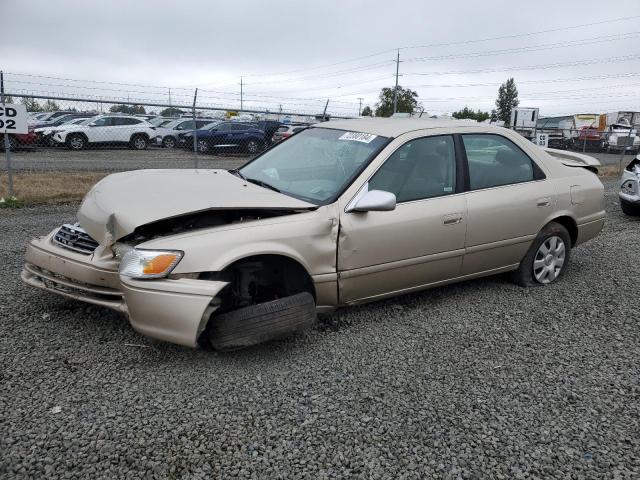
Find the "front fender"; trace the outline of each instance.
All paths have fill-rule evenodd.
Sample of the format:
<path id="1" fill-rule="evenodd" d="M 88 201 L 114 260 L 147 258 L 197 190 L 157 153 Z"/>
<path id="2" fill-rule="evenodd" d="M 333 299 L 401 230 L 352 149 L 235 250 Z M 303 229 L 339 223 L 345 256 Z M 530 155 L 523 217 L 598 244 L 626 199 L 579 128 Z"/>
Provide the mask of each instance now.
<path id="1" fill-rule="evenodd" d="M 268 219 L 228 225 L 196 231 L 192 233 L 158 238 L 137 246 L 141 248 L 182 250 L 185 255 L 173 273 L 189 273 L 213 271 L 220 271 L 236 261 L 250 256 L 266 254 L 286 256 L 300 263 L 311 276 L 336 272 L 336 255 L 338 228 L 337 216 L 333 215 L 334 207 L 329 206 L 313 211 Z"/>

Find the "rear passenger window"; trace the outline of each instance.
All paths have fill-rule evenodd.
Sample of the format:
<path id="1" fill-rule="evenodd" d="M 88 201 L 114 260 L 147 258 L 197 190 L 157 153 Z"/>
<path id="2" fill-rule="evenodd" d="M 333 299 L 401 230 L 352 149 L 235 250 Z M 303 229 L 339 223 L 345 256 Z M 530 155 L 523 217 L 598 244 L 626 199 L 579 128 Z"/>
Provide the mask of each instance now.
<path id="1" fill-rule="evenodd" d="M 405 144 L 393 153 L 369 181 L 369 190 L 381 190 L 394 193 L 398 203 L 442 196 L 454 193 L 456 188 L 456 165 L 454 143 L 451 136 L 436 136 L 416 139 Z"/>
<path id="2" fill-rule="evenodd" d="M 467 156 L 469 169 L 470 189 L 474 190 L 531 181 L 536 177 L 536 169 L 532 161 L 524 152 L 508 139 L 499 135 L 466 134 L 462 137 Z"/>
<path id="3" fill-rule="evenodd" d="M 114 119 L 116 127 L 117 126 L 133 125 L 141 123 L 141 120 L 132 118 L 120 117 L 122 118 L 116 118 Z"/>

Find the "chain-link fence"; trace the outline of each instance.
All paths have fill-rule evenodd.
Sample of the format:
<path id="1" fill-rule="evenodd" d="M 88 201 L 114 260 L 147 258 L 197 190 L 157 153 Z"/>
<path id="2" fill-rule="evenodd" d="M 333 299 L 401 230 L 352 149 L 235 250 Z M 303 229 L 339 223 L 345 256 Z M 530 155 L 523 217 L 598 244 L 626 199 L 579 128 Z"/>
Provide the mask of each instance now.
<path id="1" fill-rule="evenodd" d="M 108 101 L 67 97 L 17 94 L 9 91 L 6 95 L 9 101 L 26 105 L 29 115 L 28 133 L 8 135 L 8 145 L 11 152 L 15 192 L 9 192 L 6 154 L 1 155 L 0 197 L 14 195 L 29 202 L 66 199 L 78 200 L 93 183 L 109 173 L 121 171 L 152 168 L 237 168 L 275 143 L 310 125 L 331 118 L 324 112 L 317 114 L 285 111 L 235 110 L 203 105 L 198 102 L 196 91 L 191 105 L 146 102 Z"/>

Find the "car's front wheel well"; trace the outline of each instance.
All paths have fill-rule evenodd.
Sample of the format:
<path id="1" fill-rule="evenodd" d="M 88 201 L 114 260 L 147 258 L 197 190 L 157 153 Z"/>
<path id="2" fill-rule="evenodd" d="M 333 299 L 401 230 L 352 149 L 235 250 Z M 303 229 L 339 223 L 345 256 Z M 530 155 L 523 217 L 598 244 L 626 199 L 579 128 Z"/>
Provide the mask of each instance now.
<path id="1" fill-rule="evenodd" d="M 225 311 L 286 297 L 304 292 L 310 293 L 315 299 L 316 295 L 312 279 L 305 268 L 297 261 L 289 257 L 282 255 L 265 254 L 247 257 L 234 262 L 219 272 L 203 274 L 202 278 L 207 278 L 229 282 L 229 284 L 219 295 L 221 302 L 221 310 Z"/>
<path id="2" fill-rule="evenodd" d="M 571 246 L 573 247 L 576 245 L 578 237 L 578 227 L 576 221 L 572 217 L 568 216 L 561 216 L 556 218 L 551 221 L 558 223 L 567 229 L 570 236 L 571 242 Z"/>

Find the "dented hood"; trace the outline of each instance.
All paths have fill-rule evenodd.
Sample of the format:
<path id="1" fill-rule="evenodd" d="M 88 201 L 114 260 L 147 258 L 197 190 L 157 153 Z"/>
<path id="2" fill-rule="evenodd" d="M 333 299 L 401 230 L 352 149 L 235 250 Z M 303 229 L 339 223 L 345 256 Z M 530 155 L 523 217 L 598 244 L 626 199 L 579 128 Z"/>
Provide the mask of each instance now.
<path id="1" fill-rule="evenodd" d="M 142 170 L 112 174 L 97 183 L 89 192 L 84 199 L 78 213 L 78 220 L 83 229 L 101 244 L 110 245 L 119 239 L 133 232 L 137 227 L 160 220 L 206 210 L 237 209 L 308 209 L 317 207 L 312 204 L 247 182 L 225 170 L 189 170 Z"/>

